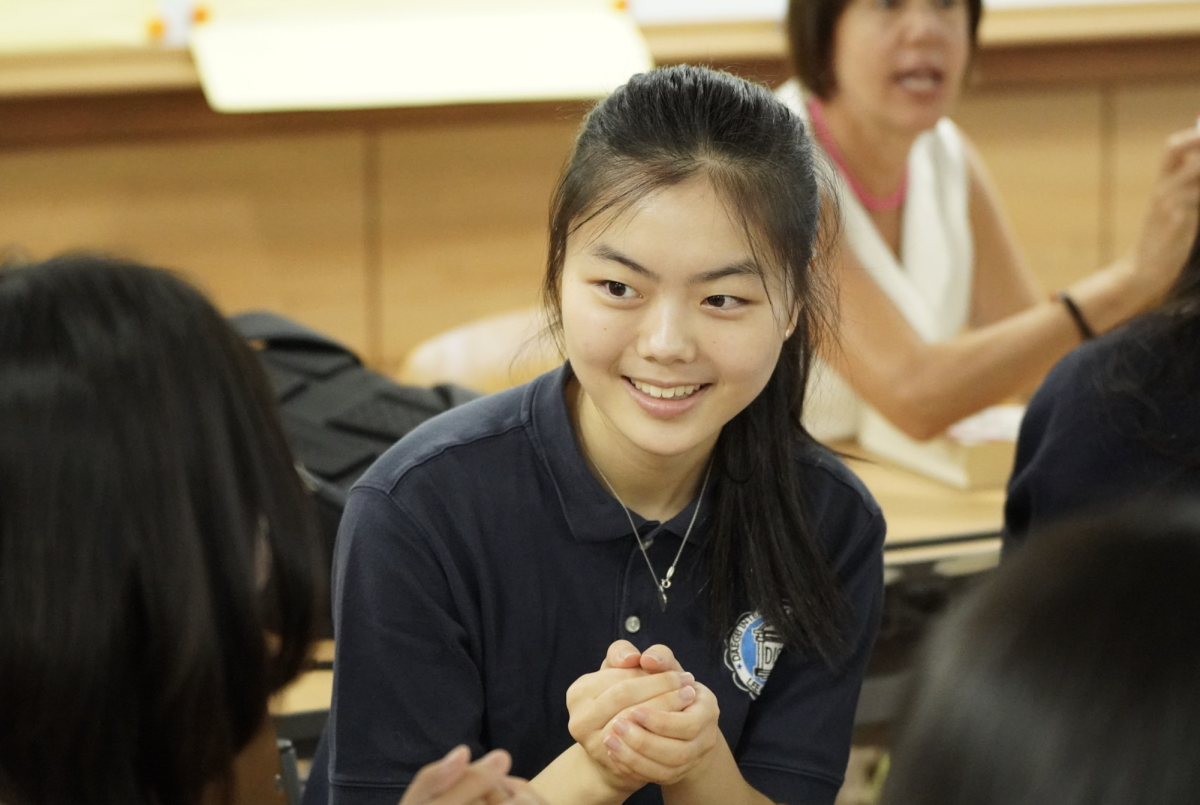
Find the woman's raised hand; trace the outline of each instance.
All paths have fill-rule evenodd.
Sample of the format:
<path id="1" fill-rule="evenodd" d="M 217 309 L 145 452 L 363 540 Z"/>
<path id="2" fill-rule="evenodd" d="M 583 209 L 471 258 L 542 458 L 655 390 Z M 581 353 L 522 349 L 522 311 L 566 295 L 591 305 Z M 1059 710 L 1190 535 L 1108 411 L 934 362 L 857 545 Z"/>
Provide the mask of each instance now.
<path id="1" fill-rule="evenodd" d="M 1134 254 L 1133 261 L 1135 276 L 1146 283 L 1153 299 L 1161 299 L 1176 279 L 1190 252 L 1200 224 L 1200 131 L 1190 129 L 1174 134 L 1169 138 L 1160 173 L 1151 195 L 1149 209 Z"/>
<path id="2" fill-rule="evenodd" d="M 612 644 L 599 672 L 581 677 L 568 692 L 568 706 L 571 713 L 571 733 L 616 784 L 627 790 L 634 790 L 649 782 L 667 786 L 684 778 L 715 745 L 719 737 L 717 725 L 719 710 L 714 694 L 684 671 L 669 648 L 657 644 L 643 653 L 625 640 Z"/>
<path id="3" fill-rule="evenodd" d="M 439 761 L 424 766 L 416 775 L 398 805 L 546 805 L 545 801 L 532 791 L 526 781 L 506 776 L 511 764 L 511 757 L 502 750 L 494 750 L 473 763 L 469 761 L 470 751 L 464 746 L 458 746 Z"/>

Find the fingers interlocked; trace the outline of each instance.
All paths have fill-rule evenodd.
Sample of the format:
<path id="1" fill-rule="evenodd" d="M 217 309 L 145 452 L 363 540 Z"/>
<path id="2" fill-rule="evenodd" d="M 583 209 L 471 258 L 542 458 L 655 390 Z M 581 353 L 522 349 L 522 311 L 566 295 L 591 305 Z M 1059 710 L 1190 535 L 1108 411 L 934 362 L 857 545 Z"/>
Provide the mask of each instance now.
<path id="1" fill-rule="evenodd" d="M 701 683 L 693 682 L 681 696 L 692 699 L 681 711 L 671 712 L 638 706 L 614 719 L 607 730 L 604 745 L 613 766 L 625 774 L 662 785 L 678 782 L 690 772 L 716 744 L 719 735 L 717 728 L 719 713 L 715 695 Z"/>
<path id="2" fill-rule="evenodd" d="M 626 640 L 612 643 L 600 670 L 580 678 L 568 692 L 571 734 L 594 761 L 633 789 L 649 782 L 668 784 L 684 778 L 716 744 L 719 710 L 714 694 L 685 671 L 668 647 L 656 644 L 642 653 Z"/>

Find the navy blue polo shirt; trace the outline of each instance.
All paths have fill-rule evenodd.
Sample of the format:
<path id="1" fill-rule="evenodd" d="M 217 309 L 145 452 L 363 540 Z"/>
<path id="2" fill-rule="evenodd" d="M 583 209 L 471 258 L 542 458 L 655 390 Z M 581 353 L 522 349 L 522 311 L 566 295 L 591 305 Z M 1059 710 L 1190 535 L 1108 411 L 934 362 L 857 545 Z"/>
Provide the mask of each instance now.
<path id="1" fill-rule="evenodd" d="M 861 680 L 878 625 L 882 594 L 883 515 L 860 481 L 826 450 L 815 447 L 799 453 L 800 474 L 813 523 L 847 596 L 854 618 L 851 652 L 833 669 L 805 651 L 781 645 L 749 607 L 719 642 L 706 633 L 700 551 L 711 517 L 705 503 L 681 557 L 665 613 L 657 602 L 655 584 L 620 505 L 591 475 L 575 440 L 563 392 L 571 371 L 567 365 L 521 387 L 471 402 L 428 421 L 383 456 L 353 488 L 339 533 L 333 577 L 337 648 L 333 704 L 328 730 L 332 802 L 395 805 L 416 770 L 463 742 L 476 754 L 499 747 L 513 754 L 513 774 L 531 778 L 571 745 L 565 691 L 578 677 L 597 670 L 611 641 L 626 638 L 642 649 L 662 642 L 719 698 L 721 728 L 747 781 L 775 802 L 832 803 L 842 780 Z M 678 550 L 692 513 L 690 506 L 666 524 L 635 519 L 657 573 L 663 574 Z M 661 803 L 661 791 L 651 784 L 627 799 L 631 803 Z"/>

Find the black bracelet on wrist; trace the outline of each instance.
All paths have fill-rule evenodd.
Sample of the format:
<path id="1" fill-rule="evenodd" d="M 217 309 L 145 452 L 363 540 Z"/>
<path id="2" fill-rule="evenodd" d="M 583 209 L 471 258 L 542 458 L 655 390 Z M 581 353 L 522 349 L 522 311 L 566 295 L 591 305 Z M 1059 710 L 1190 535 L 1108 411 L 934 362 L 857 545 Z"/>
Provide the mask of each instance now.
<path id="1" fill-rule="evenodd" d="M 1054 297 L 1062 303 L 1073 320 L 1083 340 L 1090 340 L 1096 336 L 1095 332 L 1086 320 L 1078 306 L 1071 296 L 1065 291 L 1059 291 Z"/>

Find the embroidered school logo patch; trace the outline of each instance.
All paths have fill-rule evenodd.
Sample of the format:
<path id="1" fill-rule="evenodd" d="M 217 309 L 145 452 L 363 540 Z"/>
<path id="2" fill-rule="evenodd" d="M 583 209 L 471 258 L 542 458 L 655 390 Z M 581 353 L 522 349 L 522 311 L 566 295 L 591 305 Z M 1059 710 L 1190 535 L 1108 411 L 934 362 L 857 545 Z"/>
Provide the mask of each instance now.
<path id="1" fill-rule="evenodd" d="M 725 664 L 732 671 L 735 684 L 755 699 L 759 696 L 783 648 L 783 644 L 778 634 L 769 627 L 758 612 L 749 612 L 741 617 L 730 635 L 725 654 Z"/>

